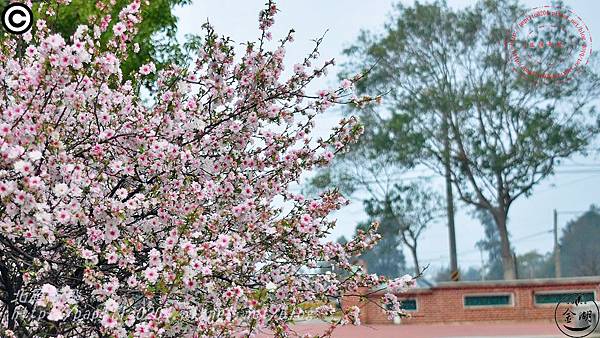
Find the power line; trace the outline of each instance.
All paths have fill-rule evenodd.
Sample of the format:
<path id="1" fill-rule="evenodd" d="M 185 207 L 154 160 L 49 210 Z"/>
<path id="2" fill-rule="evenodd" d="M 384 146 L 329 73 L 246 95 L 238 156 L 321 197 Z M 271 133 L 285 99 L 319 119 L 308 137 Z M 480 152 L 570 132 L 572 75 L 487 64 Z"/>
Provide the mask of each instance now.
<path id="1" fill-rule="evenodd" d="M 553 233 L 553 229 L 549 229 L 551 230 L 546 230 L 527 235 L 516 239 L 511 240 L 511 243 L 517 243 L 535 238 L 539 236 L 545 235 Z M 569 210 L 565 211 L 557 211 L 558 214 L 562 214 L 573 215 L 581 214 L 586 212 L 589 210 Z M 437 261 L 444 260 L 450 257 L 446 255 L 428 259 L 426 258 L 420 260 L 424 261 Z M 458 253 L 458 255 L 464 255 L 481 251 L 478 249 L 474 249 L 470 250 L 463 251 Z M 470 260 L 461 259 L 461 261 L 468 261 Z"/>
<path id="2" fill-rule="evenodd" d="M 596 169 L 574 169 L 562 170 L 558 170 L 554 173 L 559 174 L 577 174 L 596 173 L 600 173 L 600 168 Z"/>
<path id="3" fill-rule="evenodd" d="M 596 174 L 592 175 L 581 178 L 576 179 L 562 184 L 556 185 L 553 186 L 545 189 L 539 190 L 535 193 L 537 194 L 549 191 L 557 188 L 558 187 L 563 187 L 565 186 L 574 184 L 586 180 L 593 178 L 597 178 L 600 177 L 600 174 Z"/>
<path id="4" fill-rule="evenodd" d="M 543 235 L 552 233 L 553 231 L 551 228 L 550 230 L 546 230 L 539 232 L 531 234 L 512 240 L 511 239 L 511 243 L 516 243 L 536 237 Z M 479 252 L 479 249 L 473 249 L 471 250 L 467 250 L 459 252 L 458 255 L 463 255 L 472 253 L 477 252 Z M 436 260 L 447 259 L 450 257 L 448 256 L 439 256 L 439 258 L 427 259 L 422 259 L 423 261 L 432 260 Z M 461 259 L 461 261 L 466 261 L 462 259 Z"/>
<path id="5" fill-rule="evenodd" d="M 581 210 L 579 211 L 557 211 L 558 214 L 581 214 L 586 212 L 590 210 Z"/>
<path id="6" fill-rule="evenodd" d="M 600 168 L 600 164 L 563 164 L 556 167 L 576 168 L 578 167 L 589 168 Z"/>
<path id="7" fill-rule="evenodd" d="M 406 181 L 419 180 L 427 180 L 435 178 L 440 178 L 443 176 L 437 175 L 419 175 L 421 176 L 401 177 L 397 177 L 379 180 L 370 179 L 361 181 L 361 183 L 371 184 L 378 183 L 393 183 Z M 580 169 L 566 170 L 556 171 L 555 174 L 577 175 L 582 174 L 588 174 L 592 173 L 598 175 L 592 175 L 582 179 L 588 179 L 593 177 L 600 176 L 600 168 L 596 169 Z M 559 186 L 567 185 L 563 184 Z"/>
<path id="8" fill-rule="evenodd" d="M 521 241 L 546 234 L 552 233 L 554 231 L 551 229 L 549 230 L 547 230 L 534 234 L 523 237 L 520 238 L 512 241 L 513 243 L 517 242 L 521 242 Z"/>

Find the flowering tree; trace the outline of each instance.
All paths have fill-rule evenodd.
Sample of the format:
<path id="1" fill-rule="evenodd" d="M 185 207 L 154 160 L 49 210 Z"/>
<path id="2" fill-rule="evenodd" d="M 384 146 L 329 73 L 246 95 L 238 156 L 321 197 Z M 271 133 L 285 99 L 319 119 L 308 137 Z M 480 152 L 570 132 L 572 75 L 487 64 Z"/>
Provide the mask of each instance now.
<path id="1" fill-rule="evenodd" d="M 269 43 L 276 6 L 270 1 L 260 15 L 261 39 L 247 44 L 243 55 L 234 56 L 233 41 L 218 36 L 209 25 L 197 60 L 190 68 L 173 65 L 158 74 L 157 92 L 145 99 L 139 94 L 142 81 L 156 70 L 151 63 L 142 66 L 132 80 L 123 81 L 120 64 L 137 46 L 131 42 L 140 21 L 140 1 L 136 0 L 121 11 L 111 39 L 104 45 L 96 41 L 109 29 L 111 1 L 99 1 L 96 6 L 104 13 L 87 26 L 80 26 L 68 42 L 50 31 L 45 23 L 51 12 L 41 13 L 32 33 L 2 38 L 0 57 L 0 258 L 1 336 L 6 337 L 204 337 L 251 336 L 263 327 L 282 337 L 291 334 L 290 323 L 300 315 L 322 318 L 334 312 L 332 300 L 386 283 L 398 292 L 412 282 L 411 277 L 390 281 L 352 266 L 352 257 L 376 243 L 375 225 L 344 245 L 323 240 L 335 223 L 325 217 L 347 202 L 337 191 L 326 191 L 313 201 L 287 192 L 288 185 L 299 180 L 301 172 L 326 165 L 363 131 L 355 118 L 342 119 L 328 139 L 311 139 L 315 116 L 337 103 L 365 104 L 371 99 L 351 96 L 352 80 L 343 81 L 339 88 L 308 95 L 305 89 L 312 80 L 322 75 L 333 61 L 312 69 L 320 41 L 287 79 L 282 79 L 284 47 L 292 41 L 292 31 L 278 43 Z M 338 325 L 358 322 L 358 307 L 351 307 L 332 323 L 327 335 Z M 388 293 L 383 304 L 392 316 L 401 311 L 396 297 Z M 345 274 L 313 272 L 325 262 Z M 304 314 L 301 306 L 309 302 L 325 304 Z M 68 1 L 56 0 L 56 6 L 65 6 Z"/>

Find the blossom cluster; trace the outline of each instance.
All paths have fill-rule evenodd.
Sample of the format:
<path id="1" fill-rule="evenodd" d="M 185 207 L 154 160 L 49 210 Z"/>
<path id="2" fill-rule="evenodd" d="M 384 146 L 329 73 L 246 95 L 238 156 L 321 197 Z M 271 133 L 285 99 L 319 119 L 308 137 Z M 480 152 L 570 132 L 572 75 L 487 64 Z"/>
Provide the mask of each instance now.
<path id="1" fill-rule="evenodd" d="M 398 278 L 388 281 L 388 287 L 392 292 L 397 293 L 401 293 L 406 291 L 410 288 L 415 286 L 416 282 L 414 278 L 410 275 L 406 274 Z"/>
<path id="2" fill-rule="evenodd" d="M 314 139 L 315 116 L 340 103 L 364 105 L 368 99 L 354 97 L 351 91 L 355 78 L 343 81 L 337 88 L 307 94 L 307 85 L 333 64 L 332 60 L 313 68 L 318 56 L 318 45 L 287 79 L 283 77 L 285 48 L 292 40 L 292 31 L 274 47 L 267 47 L 277 7 L 271 0 L 260 16 L 261 40 L 247 44 L 243 55 L 235 55 L 233 41 L 219 36 L 206 24 L 203 44 L 192 67 L 173 65 L 160 72 L 151 99 L 140 94 L 143 80 L 157 71 L 152 63 L 144 64 L 132 80 L 124 80 L 119 66 L 126 57 L 140 48 L 132 43 L 144 4 L 137 0 L 122 9 L 113 26 L 111 2 L 99 1 L 96 7 L 104 13 L 88 26 L 80 26 L 68 40 L 52 32 L 46 23 L 53 5 L 37 20 L 35 29 L 22 37 L 2 36 L 0 56 L 0 263 L 3 314 L 0 327 L 2 336 L 119 337 L 200 337 L 251 336 L 265 328 L 282 337 L 290 335 L 290 323 L 303 314 L 323 318 L 333 311 L 328 305 L 306 314 L 300 305 L 317 301 L 330 305 L 347 293 L 387 283 L 384 277 L 368 275 L 352 264 L 353 258 L 378 240 L 373 228 L 360 233 L 345 245 L 324 239 L 335 224 L 327 215 L 348 203 L 336 190 L 325 191 L 316 199 L 288 192 L 290 185 L 299 182 L 302 173 L 327 164 L 362 134 L 362 127 L 354 117 L 342 119 L 327 139 Z M 99 317 L 69 322 L 68 315 L 88 308 L 98 309 Z M 16 314 L 18 305 L 22 311 L 47 310 L 48 317 L 27 321 Z M 35 304 L 19 303 L 18 292 L 40 292 L 42 296 Z M 348 274 L 342 277 L 334 273 L 314 273 L 323 261 Z M 345 312 L 337 324 L 357 323 L 359 308 Z M 156 310 L 141 319 L 135 314 L 148 303 Z M 109 35 L 107 44 L 98 43 L 100 37 Z"/>

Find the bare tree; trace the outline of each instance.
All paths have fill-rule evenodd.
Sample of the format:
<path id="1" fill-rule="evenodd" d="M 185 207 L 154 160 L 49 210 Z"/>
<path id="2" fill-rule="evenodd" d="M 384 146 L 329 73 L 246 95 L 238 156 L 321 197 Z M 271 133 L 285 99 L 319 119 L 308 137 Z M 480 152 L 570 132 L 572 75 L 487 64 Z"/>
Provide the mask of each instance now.
<path id="1" fill-rule="evenodd" d="M 422 187 L 420 184 L 413 184 L 407 185 L 395 185 L 382 200 L 372 199 L 366 202 L 366 209 L 367 213 L 375 217 L 379 217 L 384 221 L 390 221 L 397 224 L 402 241 L 410 250 L 414 265 L 415 275 L 421 271 L 418 255 L 418 246 L 419 240 L 424 230 L 434 221 L 441 216 L 443 206 L 438 195 L 431 190 Z"/>
<path id="2" fill-rule="evenodd" d="M 418 243 L 423 232 L 434 220 L 442 215 L 443 205 L 439 197 L 434 191 L 427 187 L 427 183 L 420 178 L 419 184 L 407 182 L 414 178 L 407 178 L 405 174 L 411 166 L 405 162 L 399 162 L 395 154 L 374 149 L 369 139 L 371 135 L 367 134 L 358 146 L 338 160 L 332 167 L 321 172 L 311 180 L 312 189 L 330 186 L 337 186 L 344 192 L 351 195 L 355 198 L 363 201 L 365 211 L 369 217 L 370 221 L 379 221 L 384 227 L 393 229 L 394 234 L 387 231 L 387 235 L 398 235 L 401 241 L 409 250 L 413 259 L 415 274 L 421 273 L 418 255 Z"/>

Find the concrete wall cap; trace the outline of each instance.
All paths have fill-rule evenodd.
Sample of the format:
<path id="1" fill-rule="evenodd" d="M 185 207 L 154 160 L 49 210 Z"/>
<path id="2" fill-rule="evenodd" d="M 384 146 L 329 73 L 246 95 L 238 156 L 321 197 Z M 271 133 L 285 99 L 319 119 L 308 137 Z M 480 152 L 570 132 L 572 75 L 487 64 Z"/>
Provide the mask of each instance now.
<path id="1" fill-rule="evenodd" d="M 442 282 L 432 287 L 420 287 L 410 288 L 405 292 L 396 294 L 402 298 L 407 298 L 402 296 L 431 293 L 436 290 L 443 289 L 496 288 L 500 288 L 542 286 L 563 286 L 583 284 L 598 284 L 595 286 L 600 287 L 600 276 L 593 276 L 591 277 L 557 278 L 523 279 L 516 280 L 476 281 L 446 282 Z M 379 296 L 389 292 L 384 285 L 377 288 L 371 289 L 370 295 L 375 295 Z"/>
<path id="2" fill-rule="evenodd" d="M 545 286 L 562 285 L 585 284 L 591 284 L 595 283 L 600 284 L 600 276 L 593 276 L 589 277 L 556 278 L 525 279 L 511 280 L 483 281 L 473 281 L 451 282 L 442 282 L 433 287 L 434 289 L 453 288 L 466 288 L 489 287 L 504 287 L 527 286 Z"/>

